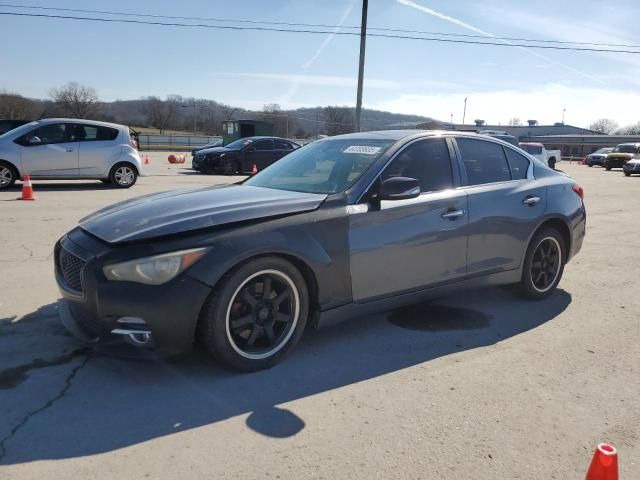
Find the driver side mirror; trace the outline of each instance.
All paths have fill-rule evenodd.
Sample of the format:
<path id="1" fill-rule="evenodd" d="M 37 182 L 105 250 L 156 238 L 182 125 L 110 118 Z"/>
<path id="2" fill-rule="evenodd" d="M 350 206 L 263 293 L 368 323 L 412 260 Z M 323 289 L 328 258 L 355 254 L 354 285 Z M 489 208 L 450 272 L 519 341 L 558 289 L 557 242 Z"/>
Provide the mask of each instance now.
<path id="1" fill-rule="evenodd" d="M 28 142 L 30 145 L 34 145 L 41 144 L 42 142 L 42 141 L 38 136 L 34 136 L 30 138 Z"/>
<path id="2" fill-rule="evenodd" d="M 392 177 L 383 181 L 380 185 L 378 195 L 378 200 L 402 200 L 415 198 L 420 195 L 420 186 L 417 179 L 406 177 Z"/>

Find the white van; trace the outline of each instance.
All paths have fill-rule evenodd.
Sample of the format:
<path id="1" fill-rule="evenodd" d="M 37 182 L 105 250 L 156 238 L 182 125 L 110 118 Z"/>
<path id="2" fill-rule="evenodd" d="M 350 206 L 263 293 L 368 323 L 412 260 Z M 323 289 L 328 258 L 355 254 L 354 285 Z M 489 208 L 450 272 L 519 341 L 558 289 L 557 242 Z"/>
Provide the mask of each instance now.
<path id="1" fill-rule="evenodd" d="M 0 189 L 8 188 L 18 179 L 28 175 L 33 179 L 49 179 L 53 180 L 72 179 L 98 179 L 121 188 L 128 188 L 134 185 L 141 170 L 141 161 L 128 127 L 116 124 L 86 120 L 61 118 L 39 120 L 18 127 L 0 136 Z"/>

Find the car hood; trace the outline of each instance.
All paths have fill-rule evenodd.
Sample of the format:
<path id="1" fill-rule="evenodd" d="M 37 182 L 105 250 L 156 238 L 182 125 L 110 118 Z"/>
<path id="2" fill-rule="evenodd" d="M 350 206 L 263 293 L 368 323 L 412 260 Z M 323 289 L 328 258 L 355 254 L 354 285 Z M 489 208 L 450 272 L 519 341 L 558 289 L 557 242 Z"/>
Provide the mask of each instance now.
<path id="1" fill-rule="evenodd" d="M 232 150 L 225 147 L 208 147 L 202 149 L 198 151 L 198 154 L 216 154 L 234 152 L 237 150 Z"/>
<path id="2" fill-rule="evenodd" d="M 104 208 L 80 220 L 81 228 L 106 242 L 113 243 L 142 240 L 201 229 L 236 222 L 311 211 L 319 207 L 326 198 L 325 194 L 304 193 L 249 186 L 230 185 L 194 189 L 184 189 L 157 193 L 136 198 Z"/>
<path id="3" fill-rule="evenodd" d="M 617 152 L 614 152 L 607 154 L 607 157 L 610 158 L 633 158 L 634 154 L 630 153 Z"/>

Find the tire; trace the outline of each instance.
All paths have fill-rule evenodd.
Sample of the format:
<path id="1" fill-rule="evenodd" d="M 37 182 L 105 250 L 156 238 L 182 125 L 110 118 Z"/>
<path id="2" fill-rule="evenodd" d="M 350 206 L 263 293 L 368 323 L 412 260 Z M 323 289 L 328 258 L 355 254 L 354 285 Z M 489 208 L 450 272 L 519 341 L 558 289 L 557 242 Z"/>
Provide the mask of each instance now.
<path id="1" fill-rule="evenodd" d="M 592 167 L 595 165 L 592 163 L 587 163 L 588 167 Z"/>
<path id="2" fill-rule="evenodd" d="M 553 293 L 561 279 L 566 261 L 566 248 L 563 237 L 556 229 L 549 227 L 543 227 L 533 237 L 528 247 L 524 262 L 520 286 L 520 290 L 525 297 L 534 300 L 541 300 Z M 549 253 L 548 246 L 557 252 L 555 265 L 552 256 L 544 257 L 545 250 Z M 540 277 L 540 271 L 545 271 L 544 278 Z"/>
<path id="3" fill-rule="evenodd" d="M 110 178 L 108 179 L 100 179 L 101 182 L 108 185 L 109 184 L 111 184 L 111 180 Z"/>
<path id="4" fill-rule="evenodd" d="M 624 174 L 626 177 L 630 177 L 631 175 L 631 173 L 629 172 L 624 172 Z"/>
<path id="5" fill-rule="evenodd" d="M 238 170 L 237 165 L 235 161 L 231 159 L 223 159 L 216 168 L 216 172 L 222 175 L 230 176 L 235 175 Z"/>
<path id="6" fill-rule="evenodd" d="M 613 168 L 609 165 L 605 165 L 606 172 L 607 171 L 609 171 Z"/>
<path id="7" fill-rule="evenodd" d="M 556 160 L 555 158 L 550 158 L 548 161 L 548 165 L 550 168 L 555 170 Z"/>
<path id="8" fill-rule="evenodd" d="M 136 183 L 138 175 L 137 169 L 129 163 L 122 162 L 117 164 L 112 167 L 109 177 L 110 183 L 119 188 L 130 188 Z"/>
<path id="9" fill-rule="evenodd" d="M 0 162 L 0 190 L 7 189 L 13 186 L 18 177 L 17 170 L 11 164 L 4 162 Z"/>
<path id="10" fill-rule="evenodd" d="M 226 368 L 248 372 L 270 368 L 279 362 L 298 342 L 305 328 L 309 311 L 309 297 L 307 285 L 300 271 L 288 261 L 278 257 L 262 257 L 240 265 L 224 276 L 204 305 L 198 327 L 198 338 L 208 351 Z M 270 277 L 268 301 L 263 295 L 267 277 Z"/>

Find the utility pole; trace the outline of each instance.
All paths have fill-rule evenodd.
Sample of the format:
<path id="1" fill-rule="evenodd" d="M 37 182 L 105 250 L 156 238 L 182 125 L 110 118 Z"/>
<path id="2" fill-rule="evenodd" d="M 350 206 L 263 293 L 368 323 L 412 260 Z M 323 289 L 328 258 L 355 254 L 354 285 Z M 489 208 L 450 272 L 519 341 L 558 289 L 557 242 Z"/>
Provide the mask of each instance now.
<path id="1" fill-rule="evenodd" d="M 368 0 L 363 0 L 362 7 L 362 16 L 360 38 L 359 70 L 358 75 L 357 96 L 355 118 L 355 132 L 361 132 L 361 116 L 362 102 L 363 80 L 365 56 L 366 36 L 367 22 Z"/>
<path id="2" fill-rule="evenodd" d="M 464 105 L 463 116 L 462 123 L 464 126 L 465 122 L 466 114 L 467 103 L 468 97 L 465 97 L 464 101 Z"/>
<path id="3" fill-rule="evenodd" d="M 563 108 L 562 119 L 562 123 L 564 126 L 565 122 L 565 116 L 566 108 Z"/>
<path id="4" fill-rule="evenodd" d="M 194 135 L 197 135 L 197 102 L 195 98 L 194 99 Z"/>
<path id="5" fill-rule="evenodd" d="M 319 108 L 316 113 L 316 140 L 318 139 L 319 133 Z"/>
<path id="6" fill-rule="evenodd" d="M 450 116 L 450 123 L 453 124 L 453 113 L 451 113 Z"/>

